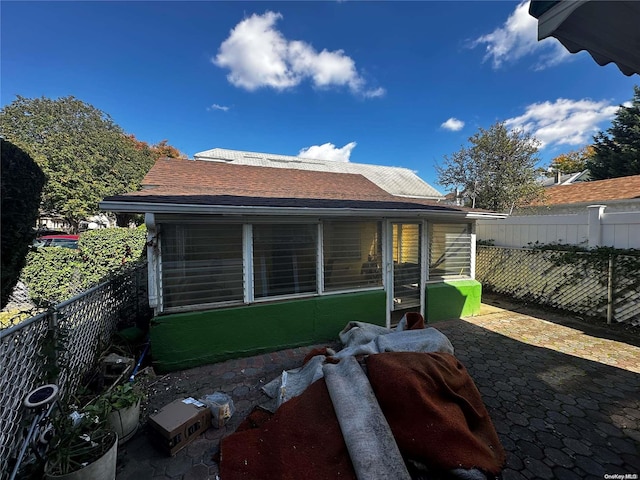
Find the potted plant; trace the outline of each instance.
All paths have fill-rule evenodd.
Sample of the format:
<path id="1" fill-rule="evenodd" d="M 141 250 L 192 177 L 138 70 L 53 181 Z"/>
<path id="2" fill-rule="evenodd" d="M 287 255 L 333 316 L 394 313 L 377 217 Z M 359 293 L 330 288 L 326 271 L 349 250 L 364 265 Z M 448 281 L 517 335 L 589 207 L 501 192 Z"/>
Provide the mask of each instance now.
<path id="1" fill-rule="evenodd" d="M 126 382 L 113 388 L 98 398 L 96 402 L 97 408 L 102 408 L 107 420 L 108 425 L 118 434 L 119 444 L 123 444 L 135 434 L 139 426 L 140 408 L 141 401 L 144 397 L 144 394 L 138 386 L 130 382 Z"/>
<path id="2" fill-rule="evenodd" d="M 45 467 L 45 478 L 53 480 L 115 480 L 117 453 L 117 433 L 109 428 L 105 418 L 96 414 L 91 408 L 81 412 L 74 411 L 70 416 L 60 411 L 53 420 L 54 434 L 47 452 L 47 461 Z"/>

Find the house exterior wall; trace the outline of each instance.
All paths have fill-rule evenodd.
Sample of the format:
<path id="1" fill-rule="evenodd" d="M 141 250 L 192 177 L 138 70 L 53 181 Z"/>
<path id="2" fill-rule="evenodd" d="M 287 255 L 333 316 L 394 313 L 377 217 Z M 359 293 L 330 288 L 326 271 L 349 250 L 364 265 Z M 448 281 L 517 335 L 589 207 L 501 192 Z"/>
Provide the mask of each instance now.
<path id="1" fill-rule="evenodd" d="M 151 328 L 151 340 L 154 365 L 159 372 L 174 371 L 224 360 L 338 339 L 339 333 L 350 320 L 362 321 L 382 326 L 386 324 L 386 294 L 383 290 L 332 295 L 274 303 L 252 305 L 233 308 L 175 314 L 156 317 Z M 481 302 L 481 284 L 474 280 L 455 280 L 427 284 L 425 318 L 429 323 L 478 314 Z"/>
<path id="2" fill-rule="evenodd" d="M 426 297 L 425 320 L 429 323 L 469 316 L 477 315 L 480 310 L 481 302 L 482 286 L 479 281 L 468 279 L 470 280 L 457 280 L 426 284 Z"/>
<path id="3" fill-rule="evenodd" d="M 426 322 L 433 322 L 477 313 L 480 307 L 481 285 L 473 280 L 475 238 L 472 221 L 466 220 L 443 222 L 460 227 L 455 230 L 426 228 L 443 223 L 440 219 L 433 222 L 419 218 L 397 221 L 379 218 L 365 220 L 354 218 L 342 223 L 329 219 L 296 220 L 287 225 L 315 225 L 311 228 L 300 229 L 302 239 L 315 238 L 317 249 L 314 255 L 297 250 L 290 244 L 280 251 L 287 253 L 297 267 L 279 269 L 296 280 L 293 285 L 317 285 L 311 288 L 263 293 L 268 263 L 263 259 L 265 244 L 257 244 L 256 239 L 266 225 L 283 225 L 280 219 L 242 219 L 234 224 L 206 217 L 161 217 L 156 220 L 148 217 L 149 299 L 157 314 L 151 328 L 154 364 L 159 371 L 170 371 L 229 359 L 336 339 L 340 330 L 350 321 L 355 320 L 386 326 L 390 325 L 392 311 L 410 309 L 424 314 Z M 406 227 L 413 241 L 400 258 L 393 256 L 394 228 L 399 225 Z M 217 281 L 226 279 L 230 268 L 240 273 L 233 285 L 240 281 L 239 291 Z M 455 256 L 468 266 L 444 269 L 438 259 L 447 258 L 456 265 Z M 195 243 L 173 231 L 178 224 L 194 234 Z M 168 297 L 178 286 L 184 289 L 179 305 Z M 409 265 L 416 270 L 405 282 L 398 269 Z M 399 300 L 403 288 L 413 291 L 412 302 Z M 305 273 L 313 270 L 307 263 L 315 257 L 315 280 Z M 358 235 L 349 234 L 352 225 L 362 225 Z M 276 237 L 273 249 L 284 244 Z M 434 266 L 429 265 L 428 257 L 433 253 Z M 162 275 L 170 273 L 172 284 Z M 232 256 L 223 261 L 226 252 L 232 252 Z M 198 292 L 204 292 L 208 297 L 194 296 Z M 218 250 L 216 241 L 227 247 Z M 327 258 L 341 260 L 329 264 Z M 177 255 L 177 244 L 184 250 Z M 376 269 L 365 268 L 370 262 Z"/>
<path id="4" fill-rule="evenodd" d="M 358 320 L 384 326 L 386 321 L 386 293 L 381 291 L 331 295 L 288 301 L 198 312 L 182 313 L 156 317 L 151 328 L 151 340 L 154 365 L 160 372 L 173 371 L 245 356 L 337 339 L 338 333 L 349 321 Z"/>

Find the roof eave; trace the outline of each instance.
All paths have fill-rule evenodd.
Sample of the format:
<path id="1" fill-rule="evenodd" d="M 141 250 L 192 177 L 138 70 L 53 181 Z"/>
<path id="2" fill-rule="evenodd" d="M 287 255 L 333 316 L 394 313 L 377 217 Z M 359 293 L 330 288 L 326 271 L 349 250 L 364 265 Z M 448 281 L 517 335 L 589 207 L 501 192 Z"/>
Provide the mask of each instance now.
<path id="1" fill-rule="evenodd" d="M 99 203 L 99 208 L 103 210 L 121 213 L 187 214 L 208 215 L 247 216 L 289 216 L 293 215 L 304 216 L 333 216 L 388 217 L 447 217 L 473 219 L 494 219 L 505 218 L 509 215 L 499 213 L 456 210 L 442 211 L 436 211 L 428 208 L 420 209 L 358 208 L 342 207 L 334 208 L 292 207 L 243 206 L 184 204 L 145 202 L 104 201 Z"/>

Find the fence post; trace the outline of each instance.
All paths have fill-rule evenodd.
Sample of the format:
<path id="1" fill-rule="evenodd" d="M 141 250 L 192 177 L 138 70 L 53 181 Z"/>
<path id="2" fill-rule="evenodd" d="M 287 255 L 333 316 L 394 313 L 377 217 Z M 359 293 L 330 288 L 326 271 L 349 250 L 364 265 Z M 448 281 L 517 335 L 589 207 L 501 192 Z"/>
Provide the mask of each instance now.
<path id="1" fill-rule="evenodd" d="M 614 285 L 614 255 L 610 253 L 608 263 L 608 277 L 607 308 L 607 324 L 611 324 L 613 316 L 613 305 L 614 297 L 613 299 Z"/>
<path id="2" fill-rule="evenodd" d="M 53 352 L 51 356 L 53 364 L 54 370 L 58 371 L 60 363 L 58 358 L 60 351 L 58 327 L 59 323 L 58 318 L 58 310 L 54 307 L 50 312 L 48 316 L 48 325 L 49 333 L 52 345 L 51 346 Z M 58 377 L 55 383 L 58 383 Z"/>
<path id="3" fill-rule="evenodd" d="M 596 247 L 601 245 L 601 219 L 606 207 L 605 205 L 591 205 L 587 207 L 588 211 L 588 246 L 591 248 Z"/>

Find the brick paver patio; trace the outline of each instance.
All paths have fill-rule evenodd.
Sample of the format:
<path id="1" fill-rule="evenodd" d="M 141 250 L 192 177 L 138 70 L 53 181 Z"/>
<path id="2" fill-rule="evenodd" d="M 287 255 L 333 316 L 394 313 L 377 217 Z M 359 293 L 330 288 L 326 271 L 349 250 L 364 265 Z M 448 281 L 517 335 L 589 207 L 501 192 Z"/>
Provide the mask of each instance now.
<path id="1" fill-rule="evenodd" d="M 464 363 L 479 389 L 507 452 L 507 464 L 502 476 L 506 479 L 602 479 L 614 474 L 640 474 L 640 347 L 602 333 L 607 331 L 572 322 L 557 322 L 558 315 L 531 308 L 512 311 L 486 306 L 480 316 L 434 324 L 450 339 L 456 350 L 456 356 Z M 196 368 L 158 377 L 152 387 L 149 409 L 153 410 L 177 398 L 188 396 L 198 397 L 214 391 L 222 391 L 231 395 L 238 411 L 223 429 L 209 429 L 204 435 L 174 457 L 166 457 L 150 445 L 144 428 L 128 443 L 120 448 L 118 480 L 172 479 L 216 479 L 218 471 L 214 458 L 221 438 L 233 432 L 253 407 L 267 399 L 259 388 L 284 370 L 300 366 L 303 358 L 313 347 L 288 350 Z"/>

